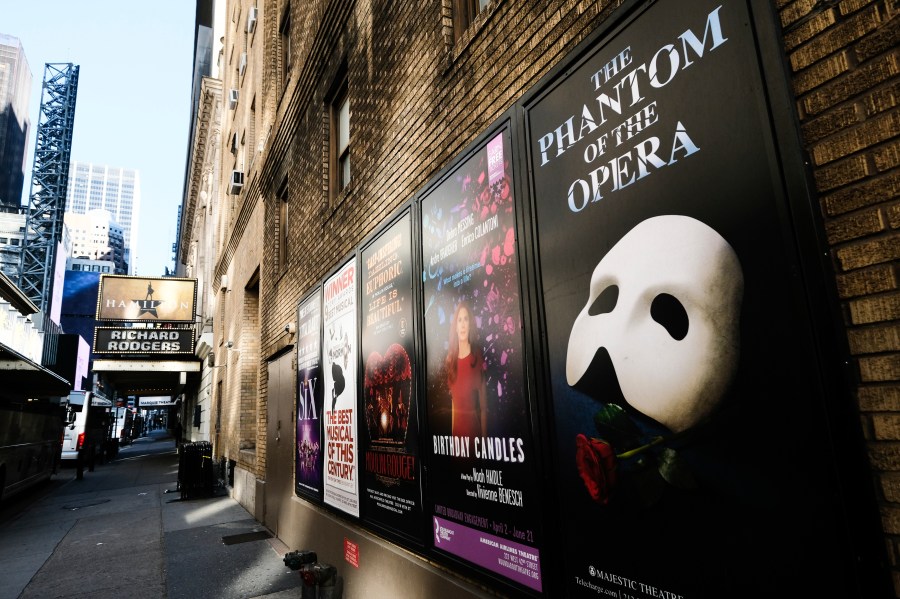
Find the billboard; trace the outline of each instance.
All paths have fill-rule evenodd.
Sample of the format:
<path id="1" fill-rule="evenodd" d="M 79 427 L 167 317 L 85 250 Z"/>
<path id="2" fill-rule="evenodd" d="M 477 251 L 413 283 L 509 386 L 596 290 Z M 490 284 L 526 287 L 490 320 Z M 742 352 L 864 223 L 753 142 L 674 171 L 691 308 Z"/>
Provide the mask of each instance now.
<path id="1" fill-rule="evenodd" d="M 321 500 L 323 455 L 322 432 L 323 388 L 321 342 L 322 329 L 321 312 L 321 290 L 317 289 L 298 305 L 297 332 L 297 424 L 295 476 L 296 491 L 298 495 Z"/>
<path id="2" fill-rule="evenodd" d="M 102 275 L 100 279 L 100 288 L 96 306 L 96 319 L 101 321 L 180 322 L 193 323 L 196 313 L 197 279 L 159 278 L 136 277 L 120 275 Z"/>
<path id="3" fill-rule="evenodd" d="M 418 396 L 416 382 L 418 374 L 414 338 L 413 282 L 411 217 L 407 212 L 361 252 L 360 266 L 363 379 L 360 434 L 364 450 L 365 519 L 409 538 L 416 539 L 420 536 L 422 505 L 418 436 Z"/>
<path id="4" fill-rule="evenodd" d="M 86 343 L 90 346 L 94 338 L 94 329 L 97 323 L 95 318 L 97 307 L 100 273 L 67 270 L 65 273 L 62 304 L 60 318 L 60 324 L 67 333 L 76 334 L 82 337 Z"/>
<path id="5" fill-rule="evenodd" d="M 836 525 L 834 461 L 824 449 L 829 443 L 805 293 L 798 280 L 796 246 L 786 221 L 788 210 L 748 3 L 732 1 L 651 2 L 615 33 L 586 50 L 579 62 L 567 66 L 524 106 L 543 314 L 540 325 L 555 431 L 554 483 L 560 508 L 560 560 L 566 597 L 626 596 L 641 597 L 809 596 L 835 594 L 838 577 L 820 575 L 843 571 L 840 527 Z"/>
<path id="6" fill-rule="evenodd" d="M 429 474 L 428 484 L 434 547 L 531 589 L 541 591 L 540 502 L 536 453 L 531 431 L 525 375 L 512 164 L 509 131 L 504 129 L 461 163 L 421 201 L 424 322 Z"/>
<path id="7" fill-rule="evenodd" d="M 325 281 L 323 288 L 323 304 L 324 430 L 324 502 L 354 516 L 359 516 L 359 486 L 357 425 L 357 321 L 356 298 L 357 288 L 355 257 L 342 266 L 338 271 Z"/>

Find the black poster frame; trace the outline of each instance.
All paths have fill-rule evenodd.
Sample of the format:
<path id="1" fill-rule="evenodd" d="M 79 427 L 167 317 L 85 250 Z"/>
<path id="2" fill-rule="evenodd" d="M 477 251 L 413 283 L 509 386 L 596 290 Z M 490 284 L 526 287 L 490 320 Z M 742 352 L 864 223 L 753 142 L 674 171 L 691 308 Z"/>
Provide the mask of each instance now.
<path id="1" fill-rule="evenodd" d="M 818 419 L 821 424 L 820 435 L 830 441 L 827 460 L 833 464 L 839 489 L 830 505 L 831 524 L 840 525 L 843 573 L 836 576 L 849 596 L 877 596 L 890 591 L 877 505 L 867 472 L 864 441 L 858 427 L 858 412 L 852 399 L 850 363 L 828 250 L 822 219 L 800 134 L 782 43 L 782 32 L 772 5 L 764 0 L 740 0 L 749 14 L 762 88 L 758 99 L 769 119 L 769 161 L 782 193 L 779 220 L 792 262 L 791 268 L 795 307 L 809 315 L 805 326 L 810 354 L 797 357 L 819 376 L 815 382 L 820 400 Z M 549 370 L 546 365 L 550 350 L 543 323 L 550 306 L 546 305 L 540 292 L 541 271 L 533 173 L 527 110 L 584 64 L 596 51 L 629 27 L 658 0 L 632 0 L 625 3 L 516 102 L 513 130 L 520 134 L 520 144 L 512 149 L 520 162 L 519 172 L 529 174 L 522 182 L 528 188 L 519 196 L 523 225 L 521 239 L 527 248 L 525 269 L 532 280 L 528 301 L 534 308 L 530 327 L 536 394 L 549 399 L 536 405 L 545 427 L 541 437 L 547 444 L 547 460 L 555 462 L 558 447 Z M 558 548 L 564 542 L 559 528 L 565 513 L 556 493 L 548 491 L 545 502 L 557 516 L 548 518 L 548 530 L 559 535 L 546 539 L 549 546 Z M 553 570 L 552 579 L 559 584 L 554 593 L 564 593 L 562 551 L 556 562 L 546 565 Z M 553 474 L 550 465 L 545 474 Z"/>
<path id="2" fill-rule="evenodd" d="M 296 437 L 300 410 L 300 353 L 301 349 L 300 342 L 301 329 L 300 312 L 301 307 L 311 300 L 318 293 L 318 368 L 324 383 L 324 376 L 322 376 L 322 281 L 320 280 L 306 293 L 300 299 L 295 306 L 297 339 L 294 350 L 295 356 L 295 384 L 297 396 L 295 408 L 295 421 L 293 425 L 295 434 L 294 445 L 295 462 L 294 473 L 294 492 L 296 497 L 310 501 L 318 505 L 324 505 L 323 498 L 324 476 L 324 452 L 322 445 L 324 434 L 322 425 L 323 419 L 321 411 L 324 406 L 323 393 L 321 385 L 317 393 L 318 397 L 312 399 L 319 402 L 319 422 L 317 429 L 319 444 L 319 455 L 317 459 L 317 466 L 319 473 L 318 490 L 314 492 L 310 490 L 301 489 L 297 476 L 297 460 L 298 442 Z"/>
<path id="3" fill-rule="evenodd" d="M 424 485 L 425 468 L 422 458 L 423 439 L 422 426 L 423 422 L 420 377 L 422 355 L 421 332 L 418 315 L 421 304 L 417 273 L 421 272 L 419 259 L 416 250 L 418 242 L 416 221 L 418 217 L 417 204 L 411 199 L 404 203 L 359 244 L 356 253 L 359 257 L 360 272 L 362 272 L 364 253 L 405 217 L 409 218 L 410 236 L 409 242 L 411 282 L 410 297 L 412 304 L 412 316 L 410 325 L 412 329 L 412 358 L 416 363 L 415 373 L 411 382 L 416 398 L 415 413 L 410 413 L 410 418 L 416 418 L 416 437 L 413 442 L 417 445 L 418 512 L 415 519 L 415 536 L 371 518 L 371 510 L 367 509 L 366 489 L 361 488 L 360 493 L 361 522 L 366 526 L 392 540 L 419 551 L 424 547 L 422 531 L 425 525 L 425 509 Z M 364 328 L 362 312 L 364 292 L 363 285 L 358 285 L 358 309 L 360 323 L 358 327 L 358 372 L 365 373 L 366 358 L 363 354 L 363 332 Z M 364 376 L 358 376 L 358 410 L 360 415 L 365 414 L 365 399 Z M 363 436 L 358 425 L 357 434 L 361 440 Z M 365 475 L 360 480 L 365 481 Z"/>
<path id="4" fill-rule="evenodd" d="M 422 201 L 427 198 L 479 152 L 485 149 L 489 142 L 505 132 L 509 134 L 510 162 L 514 175 L 510 185 L 514 196 L 514 214 L 515 250 L 520 258 L 516 263 L 519 289 L 518 309 L 522 319 L 521 341 L 524 354 L 522 365 L 524 403 L 527 413 L 527 422 L 523 427 L 531 437 L 530 459 L 534 460 L 533 473 L 542 478 L 545 473 L 545 448 L 537 417 L 538 409 L 532 377 L 535 367 L 531 350 L 531 308 L 528 303 L 528 287 L 531 283 L 530 273 L 526 265 L 529 251 L 523 238 L 524 206 L 522 198 L 526 185 L 526 171 L 521 170 L 520 128 L 515 124 L 515 105 L 500 116 L 451 160 L 414 195 L 417 214 L 414 223 L 414 254 L 420 258 L 423 250 Z M 438 562 L 452 567 L 496 588 L 524 597 L 539 597 L 552 592 L 554 584 L 552 571 L 548 566 L 554 558 L 548 538 L 549 533 L 545 508 L 548 495 L 544 487 L 539 484 L 533 496 L 539 503 L 534 526 L 537 532 L 535 545 L 540 552 L 540 572 L 543 591 L 539 592 L 515 581 L 453 554 L 435 549 L 433 542 L 424 544 L 426 555 Z M 427 414 L 427 369 L 424 333 L 425 328 L 423 280 L 418 280 L 416 285 L 420 303 L 418 317 L 420 352 L 419 380 L 422 391 L 421 405 L 423 414 L 420 429 L 423 439 L 429 439 L 433 433 Z M 435 500 L 430 488 L 435 464 L 428 463 L 429 451 L 423 443 L 423 463 L 425 470 L 423 493 L 424 522 L 423 539 L 434 536 L 433 516 L 428 512 Z M 425 264 L 419 263 L 419 272 L 424 272 Z"/>

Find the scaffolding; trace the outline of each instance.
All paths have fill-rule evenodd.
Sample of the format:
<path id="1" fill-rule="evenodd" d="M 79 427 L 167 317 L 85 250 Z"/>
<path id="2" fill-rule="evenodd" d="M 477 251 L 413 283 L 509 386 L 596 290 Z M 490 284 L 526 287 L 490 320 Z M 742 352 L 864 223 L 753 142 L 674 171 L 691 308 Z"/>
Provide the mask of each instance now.
<path id="1" fill-rule="evenodd" d="M 19 288 L 44 314 L 48 314 L 52 297 L 57 244 L 61 241 L 63 228 L 79 68 L 71 63 L 46 63 L 45 69 L 34 159 L 25 237 L 21 254 Z"/>

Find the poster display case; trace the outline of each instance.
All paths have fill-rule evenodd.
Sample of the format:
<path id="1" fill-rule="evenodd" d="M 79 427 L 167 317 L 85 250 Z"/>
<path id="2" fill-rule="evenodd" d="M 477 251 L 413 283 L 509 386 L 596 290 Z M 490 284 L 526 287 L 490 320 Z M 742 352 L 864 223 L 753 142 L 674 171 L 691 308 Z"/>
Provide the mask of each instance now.
<path id="1" fill-rule="evenodd" d="M 596 31 L 373 233 L 299 306 L 297 493 L 350 516 L 410 549 L 491 585 L 521 596 L 677 598 L 853 595 L 860 578 L 853 562 L 860 549 L 846 513 L 853 497 L 835 493 L 847 468 L 843 433 L 836 429 L 817 316 L 827 310 L 811 291 L 823 289 L 808 231 L 814 227 L 798 149 L 784 140 L 797 132 L 771 101 L 787 97 L 783 82 L 773 85 L 773 42 L 760 40 L 764 9 L 744 0 L 628 1 L 602 31 Z M 321 447 L 323 463 L 302 469 L 303 448 Z M 305 427 L 311 413 L 321 415 L 323 428 Z"/>

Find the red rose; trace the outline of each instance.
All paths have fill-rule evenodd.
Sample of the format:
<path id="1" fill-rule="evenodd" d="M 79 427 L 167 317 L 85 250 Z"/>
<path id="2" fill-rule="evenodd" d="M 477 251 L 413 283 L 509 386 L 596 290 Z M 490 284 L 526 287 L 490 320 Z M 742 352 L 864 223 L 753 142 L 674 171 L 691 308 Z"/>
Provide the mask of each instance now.
<path id="1" fill-rule="evenodd" d="M 605 441 L 594 438 L 589 438 L 579 433 L 576 437 L 576 461 L 578 470 L 592 499 L 604 505 L 608 503 L 610 494 L 616 483 L 616 455 L 611 445 Z"/>

